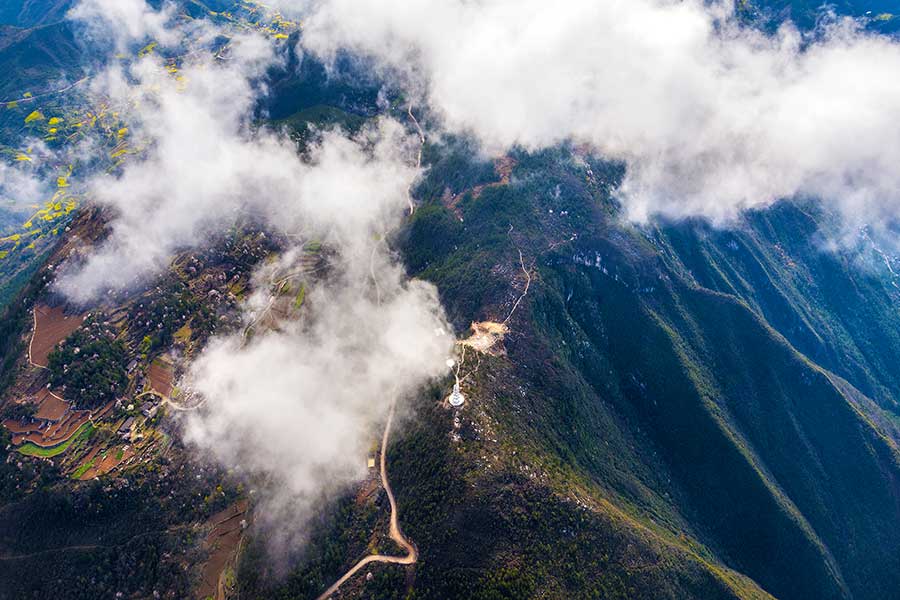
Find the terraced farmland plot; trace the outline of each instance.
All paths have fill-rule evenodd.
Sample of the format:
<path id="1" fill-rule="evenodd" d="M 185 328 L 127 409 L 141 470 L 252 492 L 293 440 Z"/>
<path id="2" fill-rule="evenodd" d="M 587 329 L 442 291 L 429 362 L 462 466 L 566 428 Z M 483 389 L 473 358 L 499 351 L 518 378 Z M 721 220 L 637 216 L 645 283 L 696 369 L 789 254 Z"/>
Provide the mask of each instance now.
<path id="1" fill-rule="evenodd" d="M 29 349 L 30 363 L 40 367 L 48 368 L 48 356 L 52 349 L 80 326 L 84 320 L 84 315 L 67 315 L 62 307 L 51 307 L 44 305 L 37 305 L 34 309 L 34 330 L 31 344 Z"/>
<path id="2" fill-rule="evenodd" d="M 171 395 L 173 389 L 174 371 L 172 365 L 165 361 L 158 359 L 151 364 L 149 371 L 149 376 L 152 389 L 159 394 L 167 398 Z"/>
<path id="3" fill-rule="evenodd" d="M 208 536 L 204 545 L 209 553 L 209 557 L 203 569 L 201 584 L 195 596 L 200 600 L 211 598 L 218 600 L 224 600 L 228 583 L 225 576 L 227 569 L 233 566 L 242 540 L 248 505 L 247 501 L 240 501 L 210 518 L 208 522 L 213 527 Z"/>
<path id="4" fill-rule="evenodd" d="M 136 455 L 130 445 L 123 448 L 110 448 L 102 453 L 99 452 L 99 447 L 95 448 L 87 455 L 72 477 L 83 481 L 93 479 L 110 472 Z"/>
<path id="5" fill-rule="evenodd" d="M 70 405 L 63 399 L 45 387 L 38 392 L 35 397 L 35 401 L 39 407 L 35 414 L 35 418 L 49 421 L 58 421 L 71 409 Z"/>

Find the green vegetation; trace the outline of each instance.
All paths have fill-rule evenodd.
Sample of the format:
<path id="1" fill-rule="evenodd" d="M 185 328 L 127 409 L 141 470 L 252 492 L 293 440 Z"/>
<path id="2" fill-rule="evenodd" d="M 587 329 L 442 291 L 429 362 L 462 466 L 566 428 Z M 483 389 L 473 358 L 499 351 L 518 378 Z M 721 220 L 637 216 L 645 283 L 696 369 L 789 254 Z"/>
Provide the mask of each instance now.
<path id="1" fill-rule="evenodd" d="M 0 506 L 16 501 L 23 497 L 31 488 L 47 485 L 59 478 L 58 466 L 47 461 L 40 461 L 22 460 L 22 457 L 12 445 L 10 433 L 4 428 L 0 427 Z"/>
<path id="2" fill-rule="evenodd" d="M 80 62 L 84 55 L 76 42 L 71 23 L 61 21 L 44 26 L 25 30 L 10 39 L 9 43 L 0 48 L 0 67 L 9 75 L 0 82 L 0 98 L 12 100 L 24 97 L 24 90 L 31 90 L 35 95 L 48 89 L 62 80 L 75 81 L 81 76 L 83 67 Z M 21 105 L 25 107 L 33 106 L 30 101 Z M 25 108 L 30 114 L 35 108 Z"/>
<path id="3" fill-rule="evenodd" d="M 349 563 L 365 552 L 371 531 L 376 527 L 378 511 L 370 502 L 358 507 L 352 496 L 346 496 L 330 507 L 324 507 L 321 523 L 306 546 L 308 559 L 296 570 L 283 580 L 273 576 L 272 565 L 266 554 L 265 539 L 255 539 L 243 552 L 237 575 L 237 584 L 240 597 L 250 599 L 285 600 L 296 598 L 313 598 L 339 577 L 343 570 L 349 567 Z"/>
<path id="4" fill-rule="evenodd" d="M 302 284 L 294 300 L 293 305 L 295 309 L 300 309 L 302 306 L 305 298 L 306 292 L 306 284 Z"/>
<path id="5" fill-rule="evenodd" d="M 74 435 L 64 442 L 58 445 L 51 447 L 41 447 L 29 442 L 19 447 L 17 451 L 26 456 L 31 456 L 45 458 L 51 458 L 60 455 L 70 448 L 69 447 L 78 442 L 83 441 L 90 437 L 94 429 L 92 423 L 84 423 Z"/>
<path id="6" fill-rule="evenodd" d="M 31 250 L 19 254 L 16 258 L 10 257 L 2 258 L 4 252 L 0 251 L 0 311 L 6 308 L 21 290 L 26 286 L 37 271 L 45 263 L 47 256 L 45 252 L 34 254 Z"/>
<path id="7" fill-rule="evenodd" d="M 282 126 L 288 128 L 299 140 L 308 141 L 313 131 L 319 129 L 340 128 L 351 133 L 357 132 L 362 126 L 365 121 L 362 117 L 357 116 L 332 106 L 318 105 L 304 109 L 274 123 L 275 126 Z"/>
<path id="8" fill-rule="evenodd" d="M 456 414 L 438 405 L 450 382 L 413 400 L 415 416 L 398 431 L 387 456 L 405 530 L 421 551 L 421 561 L 409 570 L 392 565 L 372 565 L 372 580 L 355 582 L 369 600 L 577 598 L 769 598 L 762 588 L 786 600 L 813 598 L 872 600 L 896 597 L 900 582 L 898 414 L 900 343 L 890 265 L 871 239 L 845 255 L 821 252 L 820 236 L 829 219 L 811 206 L 791 202 L 748 217 L 737 231 L 718 231 L 696 222 L 636 228 L 622 224 L 611 190 L 622 177 L 622 165 L 602 163 L 566 146 L 540 153 L 512 152 L 513 173 L 508 184 L 460 138 L 424 147 L 426 174 L 415 193 L 422 202 L 406 229 L 390 240 L 401 251 L 410 273 L 434 282 L 458 331 L 476 319 L 503 319 L 522 286 L 518 250 L 532 269 L 535 283 L 513 319 L 500 357 L 480 357 L 478 371 L 465 381 L 469 404 Z M 52 463 L 8 452 L 9 433 L 0 431 L 0 554 L 0 593 L 1 598 L 96 597 L 191 597 L 199 544 L 194 525 L 235 498 L 222 473 L 196 469 L 177 450 L 123 475 L 127 485 L 62 482 Z M 248 274 L 278 243 L 244 222 L 217 245 L 127 306 L 127 341 L 150 361 L 178 333 L 199 347 L 234 301 L 247 288 Z M 351 493 L 322 510 L 301 560 L 280 579 L 259 536 L 227 579 L 245 599 L 313 598 L 370 548 L 387 550 L 385 497 L 377 491 L 359 500 Z M 262 109 L 298 134 L 301 150 L 312 125 L 356 128 L 371 114 L 382 85 L 339 60 L 331 77 L 320 64 L 290 55 L 283 72 L 272 73 L 272 94 Z M 87 326 L 83 338 L 58 349 L 52 375 L 71 398 L 77 387 L 90 403 L 121 386 L 121 346 L 103 331 Z M 28 286 L 0 317 L 0 387 L 14 376 L 32 303 L 44 284 L 19 262 L 7 273 Z M 804 28 L 813 23 L 818 5 L 804 0 L 749 0 L 740 4 L 743 16 L 767 28 L 770 15 L 794 14 Z M 222 304 L 208 308 L 197 274 L 212 272 Z M 25 100 L 0 116 L 19 128 L 38 106 Z M 85 343 L 99 343 L 94 373 L 79 371 Z M 874 17 L 868 27 L 887 32 L 898 20 Z M 41 44 L 42 54 L 65 53 L 67 45 Z M 214 5 L 193 2 L 186 10 L 199 16 Z M 893 9 L 886 0 L 873 0 L 873 15 Z M 839 5 L 857 15 L 863 5 L 852 0 Z M 297 307 L 306 299 L 303 289 L 290 291 Z M 87 440 L 81 430 L 68 447 Z M 4 52 L 0 65 L 17 64 Z"/>
<path id="9" fill-rule="evenodd" d="M 13 381 L 16 374 L 15 365 L 26 349 L 23 333 L 32 321 L 31 307 L 38 296 L 45 288 L 47 280 L 40 275 L 39 267 L 43 266 L 46 257 L 42 257 L 39 261 L 35 262 L 31 268 L 35 271 L 30 277 L 19 292 L 18 301 L 14 302 L 0 303 L 0 365 L 0 395 L 4 394 Z"/>
<path id="10" fill-rule="evenodd" d="M 160 349 L 166 348 L 172 343 L 175 333 L 189 321 L 192 314 L 199 309 L 198 303 L 187 286 L 179 282 L 173 282 L 159 292 L 153 293 L 147 301 L 139 303 L 132 312 L 132 322 L 144 325 L 147 331 L 140 345 L 140 353 L 148 355 Z"/>
<path id="11" fill-rule="evenodd" d="M 416 197 L 440 199 L 447 189 L 453 195 L 462 193 L 478 185 L 492 182 L 497 179 L 492 162 L 479 160 L 473 163 L 473 157 L 477 157 L 479 153 L 477 146 L 473 141 L 463 138 L 448 137 L 442 144 L 427 143 L 423 149 L 422 161 L 429 169 L 429 176 L 421 181 L 415 191 Z"/>
<path id="12" fill-rule="evenodd" d="M 5 0 L 0 8 L 0 25 L 9 25 L 17 27 L 32 27 L 43 24 L 55 22 L 63 18 L 67 10 L 71 8 L 74 0 L 44 0 L 37 2 L 30 0 Z"/>
<path id="13" fill-rule="evenodd" d="M 95 408 L 103 405 L 114 399 L 123 392 L 127 383 L 126 367 L 127 363 L 127 353 L 122 343 L 114 339 L 112 333 L 102 329 L 97 321 L 88 320 L 83 326 L 74 332 L 49 354 L 49 366 L 52 386 L 64 389 L 65 397 L 81 408 Z"/>
<path id="14" fill-rule="evenodd" d="M 0 597 L 19 600 L 52 596 L 76 600 L 114 597 L 120 591 L 128 597 L 144 597 L 148 590 L 161 590 L 164 598 L 193 598 L 192 573 L 198 570 L 203 556 L 196 550 L 200 541 L 194 533 L 195 524 L 211 516 L 194 499 L 213 488 L 221 473 L 205 472 L 180 460 L 164 465 L 170 470 L 164 476 L 154 469 L 135 469 L 126 474 L 128 486 L 95 481 L 77 483 L 59 476 L 47 477 L 29 493 L 4 503 L 0 522 L 5 560 L 0 561 Z M 234 502 L 233 489 L 229 489 L 222 502 Z M 59 580 L 79 583 L 67 588 L 59 588 Z M 20 462 L 42 464 L 48 462 L 19 457 Z M 52 561 L 53 577 L 47 577 L 48 561 Z"/>
<path id="15" fill-rule="evenodd" d="M 816 238 L 820 228 L 827 234 L 828 219 L 813 205 L 803 206 L 783 204 L 768 211 L 750 214 L 742 231 L 717 231 L 704 227 L 673 226 L 657 233 L 655 241 L 675 271 L 682 277 L 710 290 L 739 297 L 806 356 L 851 382 L 857 388 L 890 412 L 900 415 L 900 377 L 890 357 L 900 355 L 900 333 L 895 327 L 885 327 L 896 313 L 890 270 L 874 241 L 863 241 L 857 250 L 823 253 Z"/>
<path id="16" fill-rule="evenodd" d="M 72 473 L 71 478 L 77 480 L 81 478 L 86 472 L 95 466 L 96 459 L 92 459 L 85 463 L 80 466 Z"/>
<path id="17" fill-rule="evenodd" d="M 21 420 L 29 419 L 34 416 L 34 415 L 38 408 L 32 403 L 26 403 L 22 404 L 15 402 L 10 402 L 5 406 L 0 414 L 0 418 L 4 419 Z"/>
<path id="18" fill-rule="evenodd" d="M 426 597 L 474 596 L 488 588 L 495 597 L 569 594 L 565 564 L 595 564 L 616 537 L 666 557 L 667 577 L 638 592 L 633 577 L 612 563 L 574 589 L 600 586 L 599 597 L 709 597 L 721 585 L 742 598 L 761 594 L 758 588 L 728 567 L 737 569 L 780 598 L 843 597 L 846 588 L 859 598 L 889 597 L 900 581 L 890 576 L 900 547 L 878 533 L 898 527 L 894 482 L 900 461 L 886 438 L 898 393 L 895 364 L 900 354 L 888 271 L 876 278 L 846 257 L 822 253 L 816 233 L 828 222 L 808 207 L 784 205 L 751 217 L 740 231 L 715 231 L 697 222 L 638 231 L 608 218 L 618 210 L 603 181 L 616 181 L 618 166 L 592 164 L 593 178 L 558 152 L 516 156 L 515 185 L 486 188 L 479 197 L 462 199 L 463 224 L 435 199 L 421 208 L 401 240 L 411 271 L 436 283 L 455 323 L 504 314 L 496 305 L 508 305 L 511 283 L 498 277 L 493 289 L 486 287 L 482 273 L 516 269 L 515 246 L 537 264 L 537 280 L 506 341 L 508 360 L 485 362 L 477 386 L 479 402 L 526 466 L 540 465 L 548 480 L 541 486 L 502 471 L 492 480 L 478 479 L 479 497 L 462 499 L 457 516 L 452 505 L 414 506 L 429 493 L 419 487 L 435 473 L 445 487 L 451 478 L 421 458 L 441 453 L 439 440 L 409 452 L 424 468 L 404 481 L 400 462 L 395 486 L 412 538 L 420 541 L 425 564 L 441 564 L 440 579 L 421 568 L 415 581 Z M 584 523 L 563 526 L 574 536 L 568 562 L 555 566 L 532 554 L 534 545 L 565 556 L 571 539 L 540 524 L 559 520 L 550 498 L 576 490 L 597 500 L 595 534 Z M 500 545 L 508 552 L 490 549 L 507 514 L 537 514 Z M 883 406 L 839 388 L 812 363 L 813 359 L 842 375 Z M 450 589 L 454 560 L 481 568 L 485 577 L 476 585 L 468 569 Z M 699 572 L 711 577 L 703 594 L 678 576 L 696 582 Z M 480 537 L 471 523 L 490 523 L 491 539 Z M 771 557 L 790 554 L 790 566 Z M 465 555 L 473 548 L 486 548 L 480 556 Z M 854 531 L 852 545 L 841 532 Z M 566 241 L 574 229 L 579 239 Z"/>
<path id="19" fill-rule="evenodd" d="M 791 20 L 802 29 L 811 30 L 815 28 L 817 22 L 827 11 L 833 10 L 842 16 L 849 15 L 861 20 L 861 24 L 872 30 L 888 33 L 896 32 L 897 28 L 891 23 L 892 19 L 884 19 L 884 15 L 890 17 L 892 12 L 896 11 L 896 3 L 891 0 L 840 0 L 834 3 L 823 3 L 816 0 L 741 0 L 738 6 L 740 15 L 744 17 L 748 23 L 773 31 L 787 18 Z"/>
<path id="20" fill-rule="evenodd" d="M 229 566 L 225 571 L 224 576 L 224 582 L 225 586 L 229 589 L 233 589 L 236 582 L 236 576 L 235 572 L 233 568 Z"/>

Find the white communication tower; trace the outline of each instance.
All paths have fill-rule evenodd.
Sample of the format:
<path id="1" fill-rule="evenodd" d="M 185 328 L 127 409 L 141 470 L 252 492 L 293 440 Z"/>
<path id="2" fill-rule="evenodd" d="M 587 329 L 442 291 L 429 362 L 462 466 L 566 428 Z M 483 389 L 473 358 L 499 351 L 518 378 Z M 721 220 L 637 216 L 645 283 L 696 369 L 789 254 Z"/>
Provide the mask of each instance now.
<path id="1" fill-rule="evenodd" d="M 465 401 L 464 397 L 460 390 L 460 386 L 458 382 L 454 384 L 453 390 L 448 400 L 450 405 L 454 407 L 459 407 L 463 405 Z"/>

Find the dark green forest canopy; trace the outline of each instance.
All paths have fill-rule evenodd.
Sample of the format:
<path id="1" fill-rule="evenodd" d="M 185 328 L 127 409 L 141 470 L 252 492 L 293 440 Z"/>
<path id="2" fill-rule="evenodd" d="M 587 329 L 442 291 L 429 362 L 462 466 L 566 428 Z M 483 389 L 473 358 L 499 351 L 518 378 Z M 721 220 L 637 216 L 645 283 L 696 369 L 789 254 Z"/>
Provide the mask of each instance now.
<path id="1" fill-rule="evenodd" d="M 87 323 L 72 334 L 58 347 L 49 354 L 49 365 L 52 385 L 62 390 L 64 396 L 80 408 L 90 409 L 99 407 L 114 399 L 123 392 L 127 383 L 126 368 L 128 360 L 126 350 L 122 343 L 114 339 L 114 334 L 95 321 Z"/>

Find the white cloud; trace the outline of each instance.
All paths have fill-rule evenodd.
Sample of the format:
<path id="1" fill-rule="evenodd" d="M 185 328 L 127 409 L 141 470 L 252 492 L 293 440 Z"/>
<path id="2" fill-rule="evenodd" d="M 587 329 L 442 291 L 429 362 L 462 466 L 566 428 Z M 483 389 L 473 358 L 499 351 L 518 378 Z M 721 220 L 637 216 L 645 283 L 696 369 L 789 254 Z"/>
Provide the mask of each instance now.
<path id="1" fill-rule="evenodd" d="M 176 8 L 174 4 L 166 2 L 160 11 L 155 10 L 143 0 L 81 0 L 69 13 L 69 18 L 79 21 L 87 25 L 92 35 L 98 40 L 112 40 L 119 51 L 126 49 L 129 44 L 154 41 L 164 46 L 179 44 L 183 39 L 177 27 L 172 26 L 176 15 Z"/>
<path id="2" fill-rule="evenodd" d="M 121 174 L 98 176 L 91 181 L 88 192 L 93 202 L 115 209 L 111 235 L 105 244 L 89 257 L 87 264 L 61 282 L 62 287 L 74 300 L 87 301 L 109 288 L 125 288 L 163 268 L 176 249 L 202 246 L 232 223 L 238 214 L 255 214 L 278 230 L 290 232 L 307 227 L 340 245 L 352 245 L 376 231 L 405 200 L 405 188 L 416 174 L 406 160 L 403 132 L 397 123 L 385 120 L 365 132 L 366 140 L 350 140 L 337 132 L 325 133 L 320 144 L 313 146 L 309 162 L 301 161 L 292 142 L 274 131 L 254 129 L 251 122 L 254 105 L 260 91 L 254 82 L 276 59 L 269 44 L 252 36 L 235 39 L 229 61 L 217 61 L 204 53 L 181 69 L 182 82 L 168 74 L 156 58 L 147 57 L 122 71 L 113 67 L 94 84 L 94 93 L 108 97 L 130 117 L 130 134 L 148 144 L 145 156 L 134 157 Z"/>
<path id="3" fill-rule="evenodd" d="M 88 187 L 91 200 L 110 209 L 109 238 L 57 283 L 70 298 L 87 303 L 111 288 L 126 288 L 163 270 L 176 250 L 203 247 L 243 215 L 251 215 L 270 230 L 321 241 L 329 250 L 330 276 L 310 283 L 300 320 L 268 333 L 261 329 L 245 347 L 239 334 L 213 339 L 191 367 L 186 386 L 207 401 L 184 421 L 185 440 L 229 468 L 237 467 L 264 483 L 262 518 L 282 519 L 280 531 L 300 535 L 319 498 L 341 490 L 364 473 L 365 456 L 390 403 L 445 372 L 453 340 L 434 331 L 448 328 L 433 285 L 409 280 L 379 238 L 402 220 L 406 205 L 406 189 L 418 172 L 410 163 L 416 141 L 391 119 L 378 119 L 352 140 L 339 131 L 324 132 L 301 159 L 294 143 L 280 133 L 257 127 L 253 120 L 266 69 L 279 60 L 270 43 L 253 34 L 234 37 L 225 61 L 198 50 L 184 60 L 178 79 L 166 71 L 160 59 L 151 55 L 123 67 L 114 66 L 96 80 L 92 92 L 110 99 L 129 122 L 129 135 L 147 145 L 141 155 L 131 157 L 120 173 L 95 176 Z M 292 263 L 299 251 L 292 248 L 278 262 L 261 266 L 245 309 L 251 319 L 269 300 L 268 277 L 274 268 Z M 133 25 L 135 32 L 151 28 L 160 17 L 153 12 L 147 26 Z M 190 31 L 175 29 L 187 41 Z"/>
<path id="4" fill-rule="evenodd" d="M 38 175 L 28 162 L 16 163 L 11 165 L 0 161 L 0 208 L 15 212 L 23 212 L 37 205 L 41 204 L 48 199 L 49 187 L 44 179 Z"/>
<path id="5" fill-rule="evenodd" d="M 559 3 L 530 0 L 323 0 L 313 3 L 305 23 L 304 45 L 325 56 L 342 47 L 378 58 L 381 64 L 421 84 L 421 92 L 449 129 L 472 132 L 495 152 L 516 144 L 535 149 L 567 140 L 590 143 L 604 156 L 627 161 L 629 174 L 621 191 L 629 216 L 640 221 L 655 213 L 674 216 L 703 215 L 721 222 L 745 208 L 766 206 L 783 197 L 814 195 L 833 203 L 849 217 L 875 220 L 896 213 L 900 198 L 900 56 L 900 42 L 859 32 L 849 21 L 838 21 L 822 38 L 805 45 L 799 33 L 788 25 L 771 37 L 736 25 L 730 5 L 688 0 L 571 0 Z"/>
<path id="6" fill-rule="evenodd" d="M 289 546 L 303 536 L 305 519 L 321 509 L 322 502 L 366 475 L 366 461 L 391 402 L 417 391 L 425 381 L 443 375 L 453 339 L 434 331 L 446 326 L 434 287 L 417 281 L 404 283 L 401 270 L 383 263 L 377 270 L 383 301 L 379 304 L 372 293 L 371 284 L 349 265 L 350 274 L 337 284 L 313 289 L 303 306 L 306 313 L 300 322 L 287 325 L 287 331 L 269 333 L 243 347 L 239 335 L 214 341 L 194 365 L 189 379 L 191 388 L 208 398 L 204 411 L 190 414 L 185 423 L 185 440 L 211 453 L 220 463 L 243 472 L 267 475 L 261 517 L 270 523 L 280 523 L 269 534 L 276 546 Z M 300 527 L 284 528 L 286 519 Z"/>

